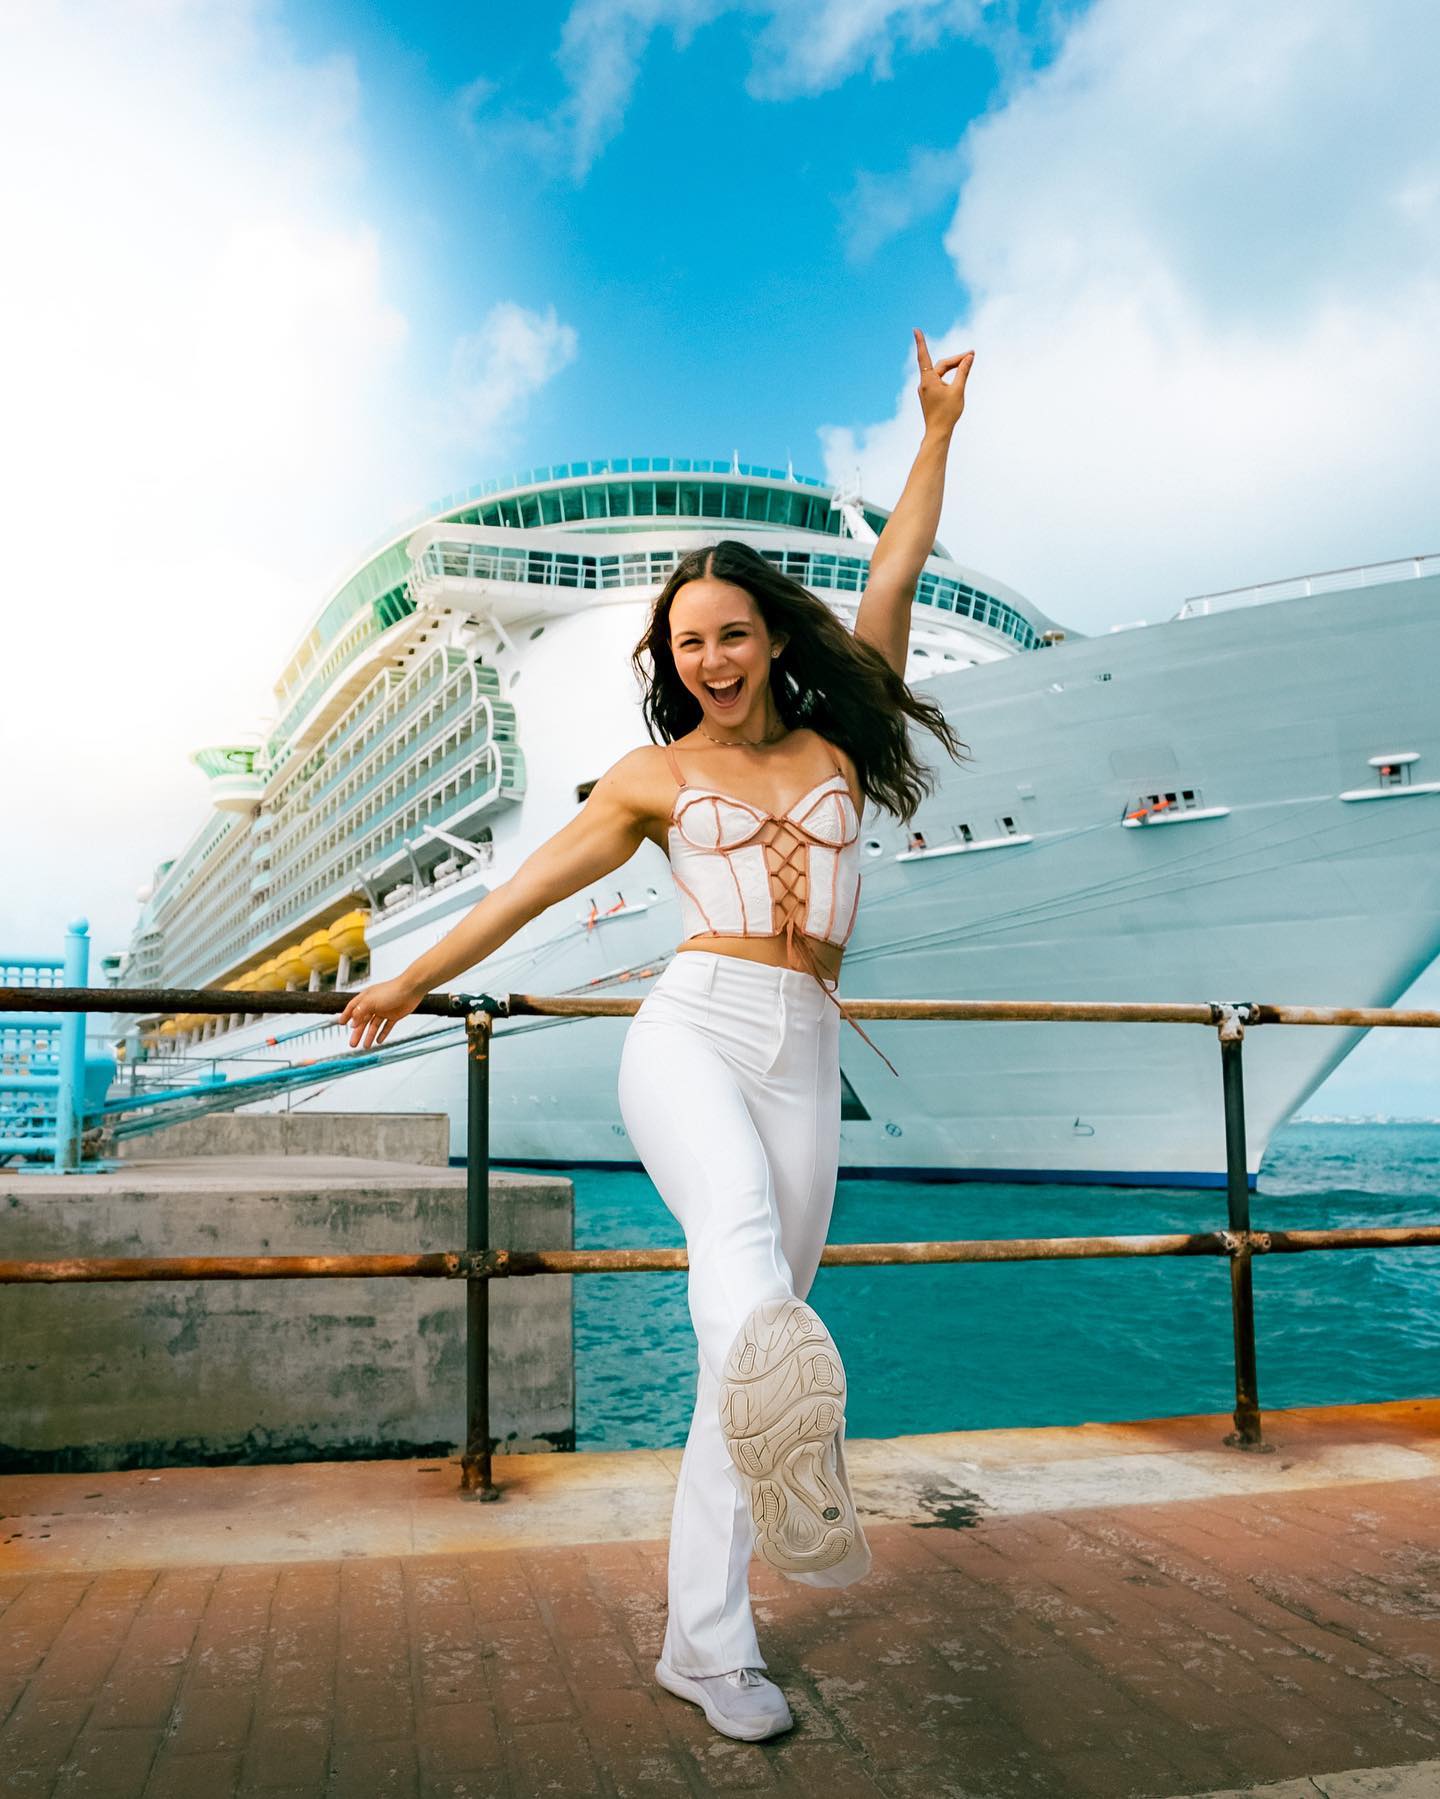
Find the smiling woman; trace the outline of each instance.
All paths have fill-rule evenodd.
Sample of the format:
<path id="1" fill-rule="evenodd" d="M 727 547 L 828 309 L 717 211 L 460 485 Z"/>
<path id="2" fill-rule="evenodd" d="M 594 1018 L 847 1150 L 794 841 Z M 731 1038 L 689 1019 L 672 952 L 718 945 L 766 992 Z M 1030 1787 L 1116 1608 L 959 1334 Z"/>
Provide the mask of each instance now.
<path id="1" fill-rule="evenodd" d="M 938 524 L 946 461 L 972 361 L 970 353 L 933 365 L 922 333 L 915 333 L 925 435 L 901 497 L 874 551 L 852 635 L 822 602 L 747 545 L 728 539 L 682 556 L 659 591 L 634 658 L 653 744 L 630 752 L 597 780 L 578 814 L 397 979 L 358 992 L 344 1009 L 353 1047 L 381 1042 L 426 992 L 479 963 L 545 908 L 620 867 L 647 837 L 668 853 L 688 934 L 633 1018 L 620 1063 L 620 1106 L 632 1143 L 687 1240 L 689 1301 L 700 1356 L 696 1408 L 680 1472 L 670 1546 L 668 1627 L 655 1677 L 729 1736 L 757 1740 L 791 1727 L 785 1695 L 766 1678 L 749 1603 L 747 1569 L 752 1550 L 797 1582 L 840 1588 L 866 1574 L 871 1557 L 850 1493 L 844 1457 L 846 1377 L 837 1348 L 805 1299 L 818 1267 L 834 1202 L 840 1115 L 838 970 L 859 902 L 860 809 L 868 800 L 908 820 L 931 783 L 906 734 L 911 723 L 927 728 L 957 760 L 964 751 L 939 708 L 903 681 L 912 600 Z"/>
<path id="2" fill-rule="evenodd" d="M 939 707 L 911 690 L 881 648 L 867 640 L 864 603 L 853 635 L 824 603 L 744 542 L 727 540 L 681 557 L 660 593 L 633 660 L 645 690 L 643 708 L 652 736 L 671 742 L 699 733 L 699 748 L 717 739 L 704 728 L 705 715 L 726 731 L 725 744 L 743 741 L 756 703 L 768 694 L 765 725 L 771 739 L 781 731 L 808 729 L 848 753 L 864 796 L 904 819 L 913 814 L 930 784 L 906 732 L 907 720 L 933 731 L 953 756 L 962 752 Z M 866 598 L 870 600 L 881 550 L 876 546 Z M 717 692 L 719 676 L 729 687 Z"/>

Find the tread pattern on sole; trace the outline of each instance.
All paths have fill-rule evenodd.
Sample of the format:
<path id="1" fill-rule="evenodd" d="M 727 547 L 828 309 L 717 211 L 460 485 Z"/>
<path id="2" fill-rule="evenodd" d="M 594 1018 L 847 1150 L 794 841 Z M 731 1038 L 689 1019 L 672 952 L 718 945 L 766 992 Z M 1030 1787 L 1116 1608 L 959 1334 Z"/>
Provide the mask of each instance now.
<path id="1" fill-rule="evenodd" d="M 727 1357 L 721 1385 L 720 1420 L 731 1458 L 748 1485 L 758 1554 L 784 1572 L 820 1572 L 845 1558 L 856 1536 L 855 1510 L 837 1466 L 836 1441 L 844 1425 L 846 1384 L 843 1366 L 826 1326 L 802 1300 L 763 1301 L 742 1325 Z"/>

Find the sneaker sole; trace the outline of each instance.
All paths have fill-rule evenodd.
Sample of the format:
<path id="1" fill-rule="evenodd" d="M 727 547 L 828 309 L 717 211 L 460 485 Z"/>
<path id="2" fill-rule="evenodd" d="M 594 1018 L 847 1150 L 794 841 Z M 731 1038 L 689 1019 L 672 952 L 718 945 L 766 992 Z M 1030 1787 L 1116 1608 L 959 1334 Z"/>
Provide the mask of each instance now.
<path id="1" fill-rule="evenodd" d="M 743 1728 L 719 1714 L 705 1690 L 696 1683 L 666 1667 L 663 1662 L 657 1662 L 654 1672 L 657 1683 L 674 1695 L 701 1707 L 713 1728 L 734 1739 L 746 1741 L 759 1741 L 793 1728 L 793 1715 L 785 1721 L 767 1725 L 760 1724 L 750 1728 Z"/>
<path id="2" fill-rule="evenodd" d="M 794 1298 L 761 1304 L 744 1323 L 728 1355 L 721 1385 L 720 1418 L 731 1459 L 748 1484 L 758 1554 L 781 1572 L 820 1572 L 844 1560 L 856 1536 L 854 1507 L 838 1471 L 835 1444 L 844 1423 L 846 1384 L 842 1363 L 828 1330 L 808 1306 Z"/>

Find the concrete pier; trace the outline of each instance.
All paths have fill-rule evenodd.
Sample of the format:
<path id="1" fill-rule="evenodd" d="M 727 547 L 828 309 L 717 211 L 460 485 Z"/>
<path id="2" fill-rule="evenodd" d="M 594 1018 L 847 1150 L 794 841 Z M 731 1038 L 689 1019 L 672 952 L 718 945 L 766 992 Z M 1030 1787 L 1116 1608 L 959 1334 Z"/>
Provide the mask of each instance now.
<path id="1" fill-rule="evenodd" d="M 868 1578 L 843 1592 L 800 1587 L 755 1561 L 750 1575 L 763 1654 L 795 1711 L 796 1730 L 759 1746 L 727 1740 L 651 1678 L 664 1627 L 665 1534 L 679 1451 L 497 1457 L 498 1504 L 462 1501 L 453 1460 L 11 1477 L 0 1481 L 0 1791 L 52 1796 L 344 1796 L 710 1795 L 746 1790 L 817 1799 L 1175 1799 L 1202 1794 L 1274 1799 L 1433 1799 L 1440 1786 L 1440 1400 L 1266 1413 L 1267 1456 L 1224 1448 L 1227 1416 L 849 1442 L 846 1455 L 876 1561 Z"/>
<path id="2" fill-rule="evenodd" d="M 307 1156 L 334 1157 L 427 1166 L 449 1167 L 450 1121 L 446 1113 L 330 1113 L 308 1111 L 222 1113 L 167 1125 L 164 1129 L 120 1141 L 116 1151 L 121 1159 L 144 1162 L 179 1158 Z"/>
<path id="3" fill-rule="evenodd" d="M 464 1439 L 465 1289 L 460 1281 L 364 1278 L 9 1286 L 0 1291 L 0 1472 L 86 1470 L 448 1453 Z M 262 1157 L 136 1160 L 113 1172 L 64 1176 L 0 1172 L 0 1234 L 9 1257 L 47 1259 L 79 1255 L 326 1254 L 456 1249 L 465 1242 L 465 1174 L 446 1167 L 279 1153 Z M 575 1445 L 571 1276 L 494 1283 L 491 1295 L 491 1431 L 501 1447 L 516 1451 L 570 1450 Z M 497 1173 L 490 1184 L 493 1241 L 522 1248 L 569 1247 L 573 1241 L 573 1191 L 564 1177 Z"/>

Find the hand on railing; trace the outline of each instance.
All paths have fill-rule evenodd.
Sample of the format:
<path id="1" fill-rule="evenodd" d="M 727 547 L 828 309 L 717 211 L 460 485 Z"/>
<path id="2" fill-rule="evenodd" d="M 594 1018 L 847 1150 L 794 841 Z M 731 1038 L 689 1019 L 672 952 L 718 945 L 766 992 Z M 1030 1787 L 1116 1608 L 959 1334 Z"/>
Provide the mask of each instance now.
<path id="1" fill-rule="evenodd" d="M 401 978 L 370 984 L 353 995 L 339 1016 L 339 1025 L 351 1027 L 350 1048 L 371 1048 L 384 1043 L 395 1023 L 415 1010 L 426 992 Z"/>

